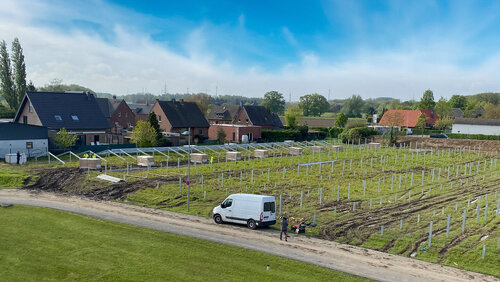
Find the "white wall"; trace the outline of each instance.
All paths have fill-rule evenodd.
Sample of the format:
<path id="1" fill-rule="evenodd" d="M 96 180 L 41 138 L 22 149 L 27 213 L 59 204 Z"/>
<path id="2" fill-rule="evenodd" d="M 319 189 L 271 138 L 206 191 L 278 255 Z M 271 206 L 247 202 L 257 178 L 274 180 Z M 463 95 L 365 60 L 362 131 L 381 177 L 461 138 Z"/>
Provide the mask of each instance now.
<path id="1" fill-rule="evenodd" d="M 5 159 L 5 154 L 12 153 L 17 153 L 18 151 L 23 152 L 28 156 L 34 157 L 35 156 L 46 156 L 48 149 L 48 139 L 32 139 L 30 140 L 0 140 L 0 158 Z M 26 147 L 26 142 L 33 142 L 33 148 L 28 150 Z"/>
<path id="2" fill-rule="evenodd" d="M 500 135 L 500 126 L 480 125 L 458 124 L 453 124 L 452 127 L 452 133 L 473 134 L 498 135 Z"/>

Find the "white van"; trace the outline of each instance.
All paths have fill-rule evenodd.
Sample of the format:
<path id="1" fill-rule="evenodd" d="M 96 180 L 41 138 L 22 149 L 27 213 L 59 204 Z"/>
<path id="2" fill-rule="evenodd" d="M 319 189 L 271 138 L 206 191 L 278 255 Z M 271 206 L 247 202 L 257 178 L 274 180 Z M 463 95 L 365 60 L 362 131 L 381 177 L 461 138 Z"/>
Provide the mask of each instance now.
<path id="1" fill-rule="evenodd" d="M 254 229 L 258 227 L 272 225 L 276 223 L 275 209 L 276 205 L 274 196 L 269 196 L 250 194 L 232 194 L 225 199 L 220 206 L 214 207 L 213 212 L 213 219 L 218 224 L 229 222 L 242 224 L 246 224 L 249 228 Z"/>

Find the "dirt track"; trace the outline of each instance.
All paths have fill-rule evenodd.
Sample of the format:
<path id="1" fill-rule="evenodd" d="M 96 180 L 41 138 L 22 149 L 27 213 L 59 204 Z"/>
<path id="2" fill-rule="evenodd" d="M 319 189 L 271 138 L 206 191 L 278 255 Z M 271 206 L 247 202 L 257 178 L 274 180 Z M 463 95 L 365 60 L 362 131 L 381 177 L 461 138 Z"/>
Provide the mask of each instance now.
<path id="1" fill-rule="evenodd" d="M 96 201 L 78 197 L 66 197 L 46 192 L 32 192 L 25 190 L 0 190 L 0 203 L 8 203 L 38 206 L 52 208 L 77 213 L 93 217 L 125 223 L 227 244 L 246 248 L 302 261 L 345 272 L 383 281 L 500 281 L 500 279 L 493 277 L 416 260 L 352 246 L 301 236 L 292 235 L 289 242 L 282 242 L 278 240 L 277 233 L 271 230 L 250 231 L 243 227 L 228 225 L 215 225 L 210 219 L 104 201 Z"/>

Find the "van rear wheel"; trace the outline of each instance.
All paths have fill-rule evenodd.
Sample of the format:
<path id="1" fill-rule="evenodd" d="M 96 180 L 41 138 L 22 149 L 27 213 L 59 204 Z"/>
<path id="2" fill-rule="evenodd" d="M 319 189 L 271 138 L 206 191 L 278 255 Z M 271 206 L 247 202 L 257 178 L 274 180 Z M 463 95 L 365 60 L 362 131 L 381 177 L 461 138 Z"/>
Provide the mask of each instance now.
<path id="1" fill-rule="evenodd" d="M 224 223 L 223 222 L 222 217 L 218 214 L 217 214 L 213 216 L 215 223 L 220 224 Z"/>
<path id="2" fill-rule="evenodd" d="M 253 219 L 249 219 L 251 220 L 248 220 L 247 224 L 248 228 L 252 229 L 256 229 L 257 226 L 255 221 Z"/>

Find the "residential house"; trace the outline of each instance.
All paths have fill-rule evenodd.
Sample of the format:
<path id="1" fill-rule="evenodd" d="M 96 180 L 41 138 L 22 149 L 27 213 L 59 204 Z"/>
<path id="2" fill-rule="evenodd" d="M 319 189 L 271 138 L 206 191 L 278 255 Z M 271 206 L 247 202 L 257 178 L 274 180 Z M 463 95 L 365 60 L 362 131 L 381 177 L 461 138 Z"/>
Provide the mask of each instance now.
<path id="1" fill-rule="evenodd" d="M 168 101 L 164 101 L 156 100 L 155 104 L 153 105 L 152 110 L 156 115 L 161 129 L 168 134 L 167 135 L 171 137 L 180 137 L 180 134 L 190 129 L 190 133 L 192 137 L 199 136 L 199 137 L 208 138 L 208 130 L 210 125 L 195 102 L 185 102 L 182 98 L 178 101 L 174 100 Z M 172 142 L 175 144 L 177 140 L 171 138 Z"/>
<path id="2" fill-rule="evenodd" d="M 100 109 L 96 99 L 92 93 L 77 91 L 68 91 L 64 92 L 27 92 L 22 101 L 13 122 L 48 127 L 49 147 L 54 146 L 53 141 L 55 136 L 60 129 L 65 128 L 70 134 L 74 134 L 78 136 L 75 146 L 88 145 L 93 145 L 109 143 L 114 144 L 119 144 L 123 143 L 123 136 L 111 134 L 110 125 L 108 121 Z"/>
<path id="3" fill-rule="evenodd" d="M 463 118 L 465 114 L 464 113 L 462 109 L 458 108 L 452 108 L 452 112 L 451 117 L 453 119 L 459 118 Z"/>
<path id="4" fill-rule="evenodd" d="M 208 121 L 210 125 L 217 124 L 232 124 L 236 116 L 241 109 L 241 107 L 237 105 L 212 105 L 207 116 Z"/>
<path id="5" fill-rule="evenodd" d="M 500 119 L 489 119 L 467 118 L 456 118 L 453 122 L 452 129 L 452 133 L 471 134 L 497 135 L 500 135 Z"/>
<path id="6" fill-rule="evenodd" d="M 135 116 L 135 123 L 136 125 L 139 120 L 148 121 L 149 121 L 149 114 L 150 114 L 153 107 L 154 103 L 149 103 L 148 100 L 145 104 L 133 103 L 129 103 L 128 105 L 130 109 L 131 109 Z"/>
<path id="7" fill-rule="evenodd" d="M 122 129 L 129 128 L 135 126 L 135 117 L 134 113 L 123 99 L 118 99 L 114 95 L 112 99 L 104 98 L 95 98 L 102 112 L 107 119 L 113 130 L 117 133 Z"/>
<path id="8" fill-rule="evenodd" d="M 282 129 L 283 125 L 278 115 L 269 111 L 263 106 L 256 106 L 244 105 L 241 109 L 236 115 L 234 119 L 234 124 L 242 125 L 259 126 L 263 129 Z"/>
<path id="9" fill-rule="evenodd" d="M 0 158 L 5 158 L 5 154 L 15 154 L 18 152 L 22 152 L 28 157 L 43 156 L 47 155 L 48 149 L 48 131 L 47 127 L 41 126 L 9 122 L 0 122 Z"/>
<path id="10" fill-rule="evenodd" d="M 377 125 L 386 126 L 398 126 L 402 127 L 415 128 L 417 125 L 417 121 L 421 114 L 425 114 L 427 118 L 426 127 L 432 127 L 439 118 L 439 117 L 431 108 L 426 110 L 389 110 L 385 112 L 380 121 Z"/>
<path id="11" fill-rule="evenodd" d="M 238 143 L 242 141 L 244 135 L 248 136 L 248 141 L 253 141 L 256 139 L 261 138 L 261 132 L 262 128 L 259 126 L 248 125 L 226 124 L 211 124 L 208 132 L 209 138 L 213 140 L 218 139 L 218 133 L 221 129 L 225 133 L 226 137 L 225 138 L 226 141 L 234 142 Z"/>

